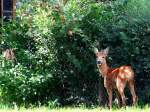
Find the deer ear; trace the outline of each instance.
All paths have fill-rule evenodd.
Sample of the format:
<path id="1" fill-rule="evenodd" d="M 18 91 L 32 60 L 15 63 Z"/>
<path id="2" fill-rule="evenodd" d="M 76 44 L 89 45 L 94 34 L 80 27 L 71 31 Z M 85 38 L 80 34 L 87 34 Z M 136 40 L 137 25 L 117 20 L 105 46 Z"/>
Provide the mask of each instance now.
<path id="1" fill-rule="evenodd" d="M 104 54 L 107 56 L 109 51 L 109 47 L 107 47 L 107 48 L 103 50 Z"/>
<path id="2" fill-rule="evenodd" d="M 94 47 L 94 52 L 97 56 L 98 50 L 98 49 Z"/>

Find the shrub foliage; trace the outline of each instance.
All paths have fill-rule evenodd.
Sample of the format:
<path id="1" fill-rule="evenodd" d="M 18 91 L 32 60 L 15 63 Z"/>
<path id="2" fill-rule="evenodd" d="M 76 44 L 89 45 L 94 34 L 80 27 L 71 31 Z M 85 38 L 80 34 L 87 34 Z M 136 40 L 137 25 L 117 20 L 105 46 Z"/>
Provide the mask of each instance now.
<path id="1" fill-rule="evenodd" d="M 2 49 L 11 48 L 15 49 L 16 63 L 10 60 L 5 60 L 1 53 L 0 60 L 1 64 L 0 71 L 0 93 L 1 101 L 8 102 L 16 102 L 20 104 L 24 103 L 26 104 L 30 103 L 41 104 L 45 103 L 49 104 L 53 101 L 57 104 L 76 104 L 80 103 L 93 104 L 97 104 L 99 94 L 103 91 L 102 79 L 99 75 L 95 61 L 95 56 L 93 50 L 94 46 L 100 49 L 106 48 L 108 45 L 110 48 L 110 53 L 108 58 L 108 62 L 111 67 L 117 67 L 124 64 L 130 64 L 133 68 L 135 72 L 137 91 L 140 101 L 149 102 L 150 93 L 149 88 L 149 79 L 150 59 L 149 55 L 150 51 L 149 37 L 150 31 L 150 13 L 149 9 L 150 3 L 146 0 L 119 0 L 108 2 L 99 2 L 88 0 L 74 0 L 61 2 L 55 1 L 38 1 L 34 0 L 32 1 L 22 1 L 22 5 L 17 11 L 18 16 L 16 21 L 4 23 L 1 29 L 1 38 L 0 40 Z M 99 98 L 102 103 L 105 93 L 103 92 L 102 98 Z"/>

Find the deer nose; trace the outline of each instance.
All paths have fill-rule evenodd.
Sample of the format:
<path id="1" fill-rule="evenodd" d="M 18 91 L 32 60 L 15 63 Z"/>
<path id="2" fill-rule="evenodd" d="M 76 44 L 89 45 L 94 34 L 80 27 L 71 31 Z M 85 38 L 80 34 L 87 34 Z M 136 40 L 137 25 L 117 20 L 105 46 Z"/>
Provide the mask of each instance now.
<path id="1" fill-rule="evenodd" d="M 101 65 L 101 61 L 99 60 L 97 60 L 96 63 L 100 65 Z"/>

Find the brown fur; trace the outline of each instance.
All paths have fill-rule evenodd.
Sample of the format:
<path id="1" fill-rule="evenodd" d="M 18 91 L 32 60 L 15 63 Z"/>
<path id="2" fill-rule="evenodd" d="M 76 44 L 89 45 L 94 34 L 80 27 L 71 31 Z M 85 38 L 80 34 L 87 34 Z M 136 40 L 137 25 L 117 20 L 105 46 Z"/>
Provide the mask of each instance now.
<path id="1" fill-rule="evenodd" d="M 3 53 L 3 57 L 7 60 L 14 60 L 15 58 L 14 50 L 12 49 L 6 49 Z"/>

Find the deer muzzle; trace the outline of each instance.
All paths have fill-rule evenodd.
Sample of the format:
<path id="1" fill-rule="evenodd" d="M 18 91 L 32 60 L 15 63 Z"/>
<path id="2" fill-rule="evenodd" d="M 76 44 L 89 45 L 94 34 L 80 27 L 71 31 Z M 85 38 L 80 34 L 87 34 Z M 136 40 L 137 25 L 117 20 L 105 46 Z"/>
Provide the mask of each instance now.
<path id="1" fill-rule="evenodd" d="M 96 60 L 96 62 L 99 66 L 100 65 L 102 64 L 100 60 Z"/>

